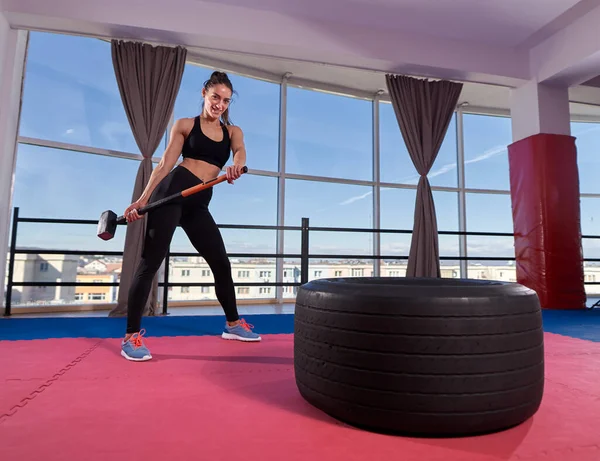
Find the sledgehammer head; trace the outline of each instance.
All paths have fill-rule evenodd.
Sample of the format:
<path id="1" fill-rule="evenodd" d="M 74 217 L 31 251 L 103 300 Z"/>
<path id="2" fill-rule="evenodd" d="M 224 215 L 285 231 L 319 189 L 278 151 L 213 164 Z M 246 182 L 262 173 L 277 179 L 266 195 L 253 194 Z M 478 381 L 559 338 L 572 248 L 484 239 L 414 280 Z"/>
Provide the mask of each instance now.
<path id="1" fill-rule="evenodd" d="M 104 240 L 109 240 L 113 238 L 115 234 L 117 226 L 117 216 L 112 210 L 108 210 L 103 212 L 98 223 L 97 233 L 98 237 Z"/>

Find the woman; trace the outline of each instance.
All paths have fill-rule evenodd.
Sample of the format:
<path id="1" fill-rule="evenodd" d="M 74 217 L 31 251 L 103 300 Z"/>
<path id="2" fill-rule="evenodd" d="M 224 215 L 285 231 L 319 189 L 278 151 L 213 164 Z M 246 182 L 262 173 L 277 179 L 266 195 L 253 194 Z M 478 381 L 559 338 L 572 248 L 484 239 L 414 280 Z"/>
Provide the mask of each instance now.
<path id="1" fill-rule="evenodd" d="M 222 338 L 246 341 L 262 340 L 238 314 L 230 264 L 221 234 L 208 209 L 213 191 L 211 187 L 173 203 L 149 211 L 143 253 L 132 282 L 128 298 L 128 317 L 126 334 L 122 342 L 122 356 L 129 360 L 144 361 L 153 358 L 142 340 L 141 320 L 154 277 L 165 257 L 176 227 L 181 225 L 194 247 L 209 265 L 214 275 L 216 295 L 225 313 L 226 323 Z M 229 122 L 229 107 L 233 92 L 233 87 L 227 75 L 221 72 L 214 72 L 204 85 L 202 92 L 204 100 L 202 113 L 198 117 L 178 119 L 171 130 L 170 142 L 161 160 L 152 173 L 148 183 L 140 198 L 129 206 L 124 214 L 128 223 L 141 218 L 137 211 L 140 207 L 187 188 L 217 177 L 233 152 L 233 165 L 226 168 L 227 180 L 231 185 L 239 176 L 246 161 L 246 154 L 242 130 Z M 173 168 L 181 153 L 184 159 L 177 167 Z"/>

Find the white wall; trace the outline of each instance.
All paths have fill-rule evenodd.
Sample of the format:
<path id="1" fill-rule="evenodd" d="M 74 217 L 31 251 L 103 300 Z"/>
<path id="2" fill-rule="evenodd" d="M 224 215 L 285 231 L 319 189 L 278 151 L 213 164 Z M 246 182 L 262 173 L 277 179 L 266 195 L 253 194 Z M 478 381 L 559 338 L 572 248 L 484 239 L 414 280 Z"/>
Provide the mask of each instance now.
<path id="1" fill-rule="evenodd" d="M 4 15 L 0 11 L 0 262 L 0 281 L 4 281 L 7 266 L 2 262 L 6 261 L 6 255 L 8 248 L 12 211 L 11 213 L 16 144 L 20 106 L 21 86 L 26 47 L 27 33 L 11 29 Z M 0 299 L 3 305 L 5 287 L 3 282 L 0 286 Z"/>

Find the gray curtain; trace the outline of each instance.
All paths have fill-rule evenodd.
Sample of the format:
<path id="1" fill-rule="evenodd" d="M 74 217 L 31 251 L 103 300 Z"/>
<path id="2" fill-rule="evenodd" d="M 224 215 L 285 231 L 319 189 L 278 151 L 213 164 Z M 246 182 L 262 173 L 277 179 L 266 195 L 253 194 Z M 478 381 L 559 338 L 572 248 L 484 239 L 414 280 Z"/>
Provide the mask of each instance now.
<path id="1" fill-rule="evenodd" d="M 130 126 L 143 158 L 139 167 L 132 194 L 132 202 L 138 199 L 147 184 L 153 169 L 151 158 L 163 138 L 169 122 L 180 86 L 184 70 L 187 51 L 184 47 L 153 46 L 143 43 L 112 40 L 111 45 L 113 66 L 121 97 Z M 127 311 L 127 298 L 132 279 L 142 252 L 147 219 L 142 219 L 126 225 L 126 232 L 123 261 L 117 306 L 110 312 L 110 316 L 125 315 Z M 154 314 L 157 303 L 158 280 L 156 276 L 144 313 Z"/>
<path id="2" fill-rule="evenodd" d="M 438 231 L 434 201 L 427 175 L 434 163 L 447 131 L 462 89 L 463 84 L 446 81 L 431 81 L 403 76 L 395 76 L 387 74 L 386 81 L 391 100 L 399 126 L 410 156 L 420 177 L 417 190 L 413 230 L 407 270 L 407 277 L 440 277 Z"/>

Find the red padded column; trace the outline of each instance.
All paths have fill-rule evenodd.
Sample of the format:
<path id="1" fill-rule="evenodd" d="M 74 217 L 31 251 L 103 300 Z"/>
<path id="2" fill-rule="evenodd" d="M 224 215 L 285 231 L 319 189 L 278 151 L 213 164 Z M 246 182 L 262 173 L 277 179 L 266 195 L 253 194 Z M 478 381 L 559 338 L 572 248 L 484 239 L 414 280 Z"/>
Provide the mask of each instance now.
<path id="1" fill-rule="evenodd" d="M 515 240 L 517 282 L 536 291 L 543 308 L 560 309 L 584 309 L 586 301 L 583 272 L 583 255 L 581 241 L 579 182 L 575 138 L 563 134 L 535 134 L 508 146 L 512 205 Z"/>

